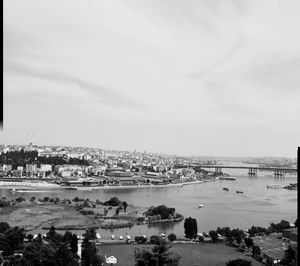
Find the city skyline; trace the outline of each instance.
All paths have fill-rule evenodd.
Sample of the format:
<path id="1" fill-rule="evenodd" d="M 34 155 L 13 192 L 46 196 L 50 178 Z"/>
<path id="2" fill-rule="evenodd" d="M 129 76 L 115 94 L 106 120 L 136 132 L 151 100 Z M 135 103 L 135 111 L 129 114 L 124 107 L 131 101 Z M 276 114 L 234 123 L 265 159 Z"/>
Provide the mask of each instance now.
<path id="1" fill-rule="evenodd" d="M 146 151 L 187 156 L 295 157 L 300 140 L 299 108 L 300 62 L 299 14 L 300 4 L 296 1 L 254 1 L 248 2 L 236 1 L 191 1 L 187 3 L 183 1 L 118 1 L 113 4 L 109 1 L 38 1 L 30 0 L 25 3 L 17 1 L 4 1 L 4 122 L 0 137 L 2 144 L 27 144 L 27 133 L 33 133 L 35 142 L 39 145 L 86 146 L 108 149 Z"/>

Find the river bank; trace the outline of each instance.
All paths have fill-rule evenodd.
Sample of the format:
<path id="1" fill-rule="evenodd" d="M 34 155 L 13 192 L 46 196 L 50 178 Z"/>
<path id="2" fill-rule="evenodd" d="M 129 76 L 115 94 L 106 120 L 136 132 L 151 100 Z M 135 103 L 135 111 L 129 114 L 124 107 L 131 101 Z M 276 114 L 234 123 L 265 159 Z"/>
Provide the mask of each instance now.
<path id="1" fill-rule="evenodd" d="M 174 218 L 164 219 L 148 216 L 148 211 L 154 207 L 148 208 L 136 206 L 122 202 L 116 197 L 112 198 L 107 202 L 102 202 L 98 200 L 94 201 L 87 198 L 85 199 L 76 197 L 73 199 L 65 199 L 45 197 L 37 200 L 34 196 L 27 200 L 21 197 L 9 200 L 4 197 L 0 198 L 0 218 L 13 226 L 23 227 L 27 231 L 31 231 L 39 228 L 43 230 L 49 230 L 53 225 L 58 230 L 86 230 L 87 228 L 104 229 L 115 229 L 131 227 L 135 225 L 140 225 L 169 222 L 180 222 L 185 218 L 181 215 L 174 212 Z M 113 200 L 118 202 L 116 204 L 110 205 L 106 203 Z M 164 207 L 167 211 L 170 208 Z"/>
<path id="2" fill-rule="evenodd" d="M 14 192 L 34 192 L 34 188 L 38 191 L 46 188 L 49 189 L 56 189 L 79 190 L 88 190 L 86 191 L 95 190 L 103 190 L 118 189 L 141 188 L 159 188 L 176 187 L 180 187 L 188 185 L 199 184 L 219 180 L 215 178 L 207 179 L 191 181 L 182 182 L 165 184 L 149 184 L 127 185 L 117 185 L 95 186 L 64 186 L 56 184 L 43 181 L 17 181 L 6 181 L 0 180 L 0 189 L 10 189 Z"/>

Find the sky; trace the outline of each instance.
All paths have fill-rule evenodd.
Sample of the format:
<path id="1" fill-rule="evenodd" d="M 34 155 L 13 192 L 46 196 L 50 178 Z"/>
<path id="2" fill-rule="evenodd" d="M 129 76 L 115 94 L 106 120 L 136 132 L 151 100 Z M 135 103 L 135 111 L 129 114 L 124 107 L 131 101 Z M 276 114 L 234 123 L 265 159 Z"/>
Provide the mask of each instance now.
<path id="1" fill-rule="evenodd" d="M 0 144 L 27 144 L 30 140 L 39 145 L 86 146 L 120 150 L 157 152 L 182 155 L 217 156 L 272 156 L 295 157 L 300 139 L 300 1 L 262 0 L 245 1 L 241 0 L 150 0 L 113 0 L 4 0 L 4 119 L 3 128 L 0 132 Z"/>

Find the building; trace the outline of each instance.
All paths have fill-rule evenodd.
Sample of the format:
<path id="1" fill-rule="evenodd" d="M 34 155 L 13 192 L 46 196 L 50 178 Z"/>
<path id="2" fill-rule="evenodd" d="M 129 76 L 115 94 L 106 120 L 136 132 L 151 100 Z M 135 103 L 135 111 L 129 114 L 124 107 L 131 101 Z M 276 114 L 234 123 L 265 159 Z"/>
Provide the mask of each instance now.
<path id="1" fill-rule="evenodd" d="M 26 169 L 26 173 L 31 172 L 35 174 L 37 173 L 37 164 L 26 164 L 26 168 L 24 169 Z"/>
<path id="2" fill-rule="evenodd" d="M 50 171 L 52 171 L 52 165 L 50 164 L 41 164 L 40 166 L 40 170 L 45 172 Z"/>
<path id="3" fill-rule="evenodd" d="M 8 164 L 5 164 L 1 166 L 0 169 L 2 169 L 4 171 L 11 171 L 12 169 L 12 165 Z"/>
<path id="4" fill-rule="evenodd" d="M 23 175 L 23 171 L 21 170 L 13 170 L 12 173 L 13 178 L 14 177 L 21 178 Z"/>

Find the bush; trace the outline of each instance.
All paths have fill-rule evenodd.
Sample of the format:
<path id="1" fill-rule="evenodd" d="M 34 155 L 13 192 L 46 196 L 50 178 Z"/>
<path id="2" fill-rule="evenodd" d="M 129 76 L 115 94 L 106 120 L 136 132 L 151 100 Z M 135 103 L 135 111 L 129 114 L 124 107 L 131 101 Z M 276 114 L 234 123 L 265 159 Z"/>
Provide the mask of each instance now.
<path id="1" fill-rule="evenodd" d="M 143 236 L 136 236 L 135 238 L 135 242 L 142 244 L 143 244 L 147 242 L 147 238 Z"/>
<path id="2" fill-rule="evenodd" d="M 168 240 L 172 242 L 177 240 L 177 236 L 173 233 L 172 233 L 170 234 L 169 234 L 167 238 L 168 238 Z"/>
<path id="3" fill-rule="evenodd" d="M 122 202 L 116 197 L 114 197 L 109 200 L 104 202 L 104 205 L 107 206 L 120 206 L 118 205 Z"/>
<path id="4" fill-rule="evenodd" d="M 159 244 L 162 240 L 162 238 L 160 236 L 154 235 L 150 237 L 150 243 L 153 244 Z"/>
<path id="5" fill-rule="evenodd" d="M 151 216 L 160 215 L 161 217 L 161 219 L 169 219 L 174 217 L 175 212 L 175 208 L 169 208 L 164 205 L 160 205 L 156 207 L 151 207 L 146 213 L 145 212 L 146 216 Z"/>
<path id="6" fill-rule="evenodd" d="M 226 266 L 252 266 L 252 262 L 248 260 L 237 258 L 239 259 L 229 260 L 227 263 L 226 261 Z"/>

